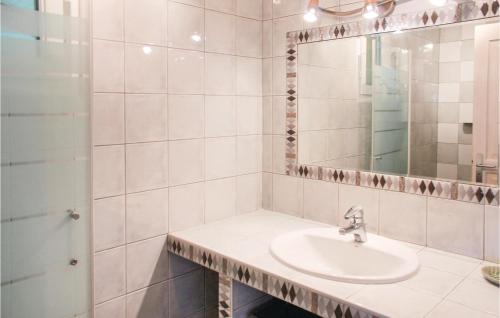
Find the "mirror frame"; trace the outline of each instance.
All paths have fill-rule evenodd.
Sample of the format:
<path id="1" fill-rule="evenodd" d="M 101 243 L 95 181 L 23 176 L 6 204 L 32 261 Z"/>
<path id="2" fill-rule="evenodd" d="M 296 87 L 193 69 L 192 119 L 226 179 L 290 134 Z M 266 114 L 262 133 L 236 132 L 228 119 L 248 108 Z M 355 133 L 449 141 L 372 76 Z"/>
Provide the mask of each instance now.
<path id="1" fill-rule="evenodd" d="M 431 178 L 395 175 L 359 170 L 350 170 L 302 164 L 298 163 L 298 95 L 298 77 L 297 73 L 298 51 L 298 45 L 308 43 L 377 34 L 445 25 L 484 19 L 498 18 L 500 11 L 500 0 L 490 0 L 480 1 L 476 0 L 441 8 L 431 8 L 424 11 L 390 16 L 369 21 L 365 20 L 359 20 L 328 26 L 304 29 L 287 33 L 286 46 L 286 113 L 285 170 L 287 175 L 311 179 L 413 194 L 494 206 L 500 206 L 500 191 L 498 185 L 490 185 L 478 184 L 435 178 Z"/>

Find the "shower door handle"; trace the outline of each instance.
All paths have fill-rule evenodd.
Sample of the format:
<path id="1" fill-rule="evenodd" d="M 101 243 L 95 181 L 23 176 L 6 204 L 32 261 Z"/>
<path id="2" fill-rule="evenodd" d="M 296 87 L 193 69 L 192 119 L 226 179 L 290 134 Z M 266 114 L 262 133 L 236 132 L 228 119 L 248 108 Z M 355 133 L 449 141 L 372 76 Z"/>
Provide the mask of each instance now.
<path id="1" fill-rule="evenodd" d="M 74 220 L 76 221 L 77 220 L 80 218 L 80 214 L 75 211 L 71 209 L 68 209 L 67 212 L 68 212 L 70 217 Z"/>

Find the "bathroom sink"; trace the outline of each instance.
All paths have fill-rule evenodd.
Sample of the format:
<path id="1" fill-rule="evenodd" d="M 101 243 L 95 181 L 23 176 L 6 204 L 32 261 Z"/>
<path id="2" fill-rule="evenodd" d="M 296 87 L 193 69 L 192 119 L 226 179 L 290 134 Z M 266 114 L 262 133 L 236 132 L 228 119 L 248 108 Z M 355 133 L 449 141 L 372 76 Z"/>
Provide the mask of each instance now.
<path id="1" fill-rule="evenodd" d="M 379 284 L 399 282 L 408 279 L 418 271 L 419 263 L 416 253 L 405 245 L 396 241 L 379 236 L 369 234 L 367 242 L 361 243 L 355 243 L 352 236 L 342 236 L 338 234 L 338 228 L 334 227 L 327 228 L 316 228 L 292 232 L 279 236 L 272 241 L 270 247 L 271 254 L 281 262 L 288 266 L 305 273 L 337 281 L 364 284 Z"/>

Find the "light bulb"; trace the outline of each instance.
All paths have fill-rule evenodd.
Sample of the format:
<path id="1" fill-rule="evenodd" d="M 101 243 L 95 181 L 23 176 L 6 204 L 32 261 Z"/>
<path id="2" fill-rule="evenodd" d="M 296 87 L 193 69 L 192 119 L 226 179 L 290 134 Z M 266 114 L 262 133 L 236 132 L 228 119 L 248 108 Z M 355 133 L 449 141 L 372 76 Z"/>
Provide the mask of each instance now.
<path id="1" fill-rule="evenodd" d="M 317 21 L 318 19 L 318 17 L 317 12 L 315 8 L 310 8 L 304 16 L 304 20 L 309 23 L 313 23 Z"/>
<path id="2" fill-rule="evenodd" d="M 366 19 L 374 19 L 378 17 L 379 15 L 378 9 L 377 5 L 371 4 L 372 3 L 367 3 L 364 8 L 363 13 L 363 17 Z"/>
<path id="3" fill-rule="evenodd" d="M 430 3 L 435 6 L 439 7 L 443 6 L 447 4 L 448 0 L 429 0 Z"/>

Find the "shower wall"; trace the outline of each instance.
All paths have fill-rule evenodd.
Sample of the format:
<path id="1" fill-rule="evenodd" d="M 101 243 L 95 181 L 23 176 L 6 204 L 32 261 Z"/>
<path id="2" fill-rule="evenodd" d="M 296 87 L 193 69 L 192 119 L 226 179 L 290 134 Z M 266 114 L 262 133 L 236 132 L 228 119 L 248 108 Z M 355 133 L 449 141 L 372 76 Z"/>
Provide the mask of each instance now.
<path id="1" fill-rule="evenodd" d="M 121 317 L 213 317 L 217 315 L 217 297 L 213 273 L 168 254 L 166 250 L 166 234 L 239 214 L 254 211 L 261 207 L 262 51 L 262 2 L 258 0 L 181 0 L 177 1 L 155 0 L 93 0 L 93 110 L 94 202 L 95 293 L 94 297 L 96 318 Z"/>

